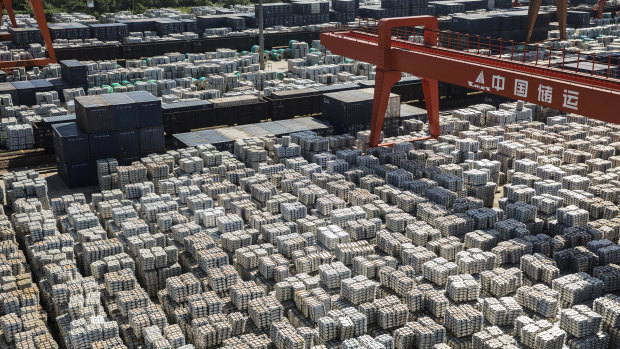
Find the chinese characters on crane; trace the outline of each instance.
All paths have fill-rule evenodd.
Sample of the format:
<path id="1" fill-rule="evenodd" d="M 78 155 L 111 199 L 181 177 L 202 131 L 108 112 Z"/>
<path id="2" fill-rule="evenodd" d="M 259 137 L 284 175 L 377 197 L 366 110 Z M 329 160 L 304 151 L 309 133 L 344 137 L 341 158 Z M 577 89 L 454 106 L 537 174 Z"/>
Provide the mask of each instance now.
<path id="1" fill-rule="evenodd" d="M 566 89 L 562 90 L 562 98 L 554 99 L 554 92 L 555 92 L 552 86 L 542 84 L 538 84 L 537 91 L 537 102 L 545 104 L 550 104 L 555 100 L 562 100 L 562 107 L 573 110 L 578 110 L 579 102 L 579 92 Z M 491 80 L 491 87 L 486 86 L 484 72 L 480 71 L 475 81 L 468 81 L 468 85 L 473 88 L 491 92 L 500 92 L 506 90 L 506 78 L 501 75 L 493 74 Z M 512 95 L 516 98 L 528 98 L 529 87 L 530 83 L 528 80 L 519 79 L 515 79 L 512 88 Z"/>

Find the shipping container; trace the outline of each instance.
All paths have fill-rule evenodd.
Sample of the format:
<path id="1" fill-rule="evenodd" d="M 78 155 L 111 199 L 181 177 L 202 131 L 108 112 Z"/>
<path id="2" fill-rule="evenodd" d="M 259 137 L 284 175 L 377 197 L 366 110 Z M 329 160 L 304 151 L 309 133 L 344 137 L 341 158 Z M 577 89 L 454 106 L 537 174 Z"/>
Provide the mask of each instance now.
<path id="1" fill-rule="evenodd" d="M 146 127 L 159 126 L 163 125 L 163 118 L 161 101 L 150 93 L 145 91 L 126 92 L 126 96 L 127 96 L 137 103 L 137 106 L 139 118 L 139 127 Z"/>
<path id="2" fill-rule="evenodd" d="M 64 115 L 46 117 L 42 118 L 42 121 L 33 123 L 33 129 L 35 141 L 36 146 L 48 150 L 53 151 L 53 133 L 52 126 L 53 124 L 71 122 L 75 122 L 76 118 L 75 114 L 68 114 Z"/>
<path id="3" fill-rule="evenodd" d="M 80 96 L 75 98 L 75 106 L 77 121 L 78 125 L 86 132 L 104 132 L 113 130 L 112 118 L 110 104 L 100 95 L 94 95 L 90 96 Z"/>
<path id="4" fill-rule="evenodd" d="M 62 79 L 68 83 L 73 86 L 86 86 L 88 83 L 87 78 L 88 74 L 86 65 L 77 60 L 74 59 L 70 60 L 60 60 L 61 71 L 61 75 Z"/>
<path id="5" fill-rule="evenodd" d="M 165 151 L 165 147 L 164 130 L 163 126 L 156 126 L 154 127 L 141 128 L 139 131 L 140 145 L 140 151 L 142 155 L 147 155 L 153 153 L 160 153 Z"/>
<path id="6" fill-rule="evenodd" d="M 133 156 L 140 156 L 140 139 L 138 130 L 121 130 L 113 133 L 114 146 L 117 157 L 122 158 Z"/>
<path id="7" fill-rule="evenodd" d="M 107 132 L 103 132 L 101 133 L 91 133 L 88 135 L 89 139 L 90 156 L 91 160 L 103 159 L 115 156 L 114 141 L 111 133 Z"/>
<path id="8" fill-rule="evenodd" d="M 72 188 L 96 184 L 97 179 L 96 170 L 92 162 L 88 161 L 83 161 L 85 162 L 73 163 L 57 162 L 58 175 L 63 179 L 69 188 Z"/>
<path id="9" fill-rule="evenodd" d="M 90 157 L 89 142 L 88 135 L 79 128 L 77 122 L 69 122 L 67 123 L 61 123 L 52 125 L 53 133 L 53 140 L 56 157 L 62 162 L 67 163 L 79 163 L 89 161 Z"/>
<path id="10" fill-rule="evenodd" d="M 17 94 L 18 100 L 20 105 L 32 106 L 36 104 L 35 90 L 35 86 L 29 81 L 15 81 L 11 83 L 14 87 Z"/>
<path id="11" fill-rule="evenodd" d="M 111 94 L 104 94 L 100 96 L 110 104 L 110 111 L 113 129 L 118 131 L 123 130 L 129 130 L 138 129 L 140 120 L 138 113 L 138 104 L 126 95 L 124 94 L 115 93 Z"/>

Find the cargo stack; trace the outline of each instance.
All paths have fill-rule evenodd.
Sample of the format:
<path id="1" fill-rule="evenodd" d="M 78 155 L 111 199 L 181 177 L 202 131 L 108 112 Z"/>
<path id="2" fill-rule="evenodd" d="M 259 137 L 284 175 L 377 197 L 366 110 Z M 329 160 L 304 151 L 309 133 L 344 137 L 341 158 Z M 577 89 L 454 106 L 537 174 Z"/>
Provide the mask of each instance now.
<path id="1" fill-rule="evenodd" d="M 72 187 L 93 184 L 97 181 L 95 160 L 117 157 L 119 165 L 127 165 L 134 161 L 138 161 L 141 156 L 164 151 L 164 137 L 161 102 L 145 90 L 135 92 L 75 97 L 77 122 L 66 123 L 54 125 L 54 146 L 61 177 Z"/>
<path id="2" fill-rule="evenodd" d="M 313 24 L 317 24 L 329 22 L 330 16 L 328 1 L 298 0 L 291 2 L 292 8 L 292 25 L 297 26 L 303 26 Z"/>
<path id="3" fill-rule="evenodd" d="M 292 8 L 292 4 L 284 3 L 268 3 L 263 5 L 263 20 L 265 28 L 281 25 L 288 26 L 292 25 L 293 12 Z M 255 5 L 255 13 L 258 13 L 258 5 Z"/>
<path id="4" fill-rule="evenodd" d="M 91 24 L 89 25 L 92 37 L 97 39 L 101 41 L 123 41 L 126 36 L 128 36 L 128 29 L 127 25 L 119 23 L 107 23 L 103 24 Z"/>
<path id="5" fill-rule="evenodd" d="M 359 1 L 355 0 L 332 0 L 332 9 L 329 13 L 329 21 L 334 22 L 347 23 L 355 20 L 356 11 L 359 7 Z"/>

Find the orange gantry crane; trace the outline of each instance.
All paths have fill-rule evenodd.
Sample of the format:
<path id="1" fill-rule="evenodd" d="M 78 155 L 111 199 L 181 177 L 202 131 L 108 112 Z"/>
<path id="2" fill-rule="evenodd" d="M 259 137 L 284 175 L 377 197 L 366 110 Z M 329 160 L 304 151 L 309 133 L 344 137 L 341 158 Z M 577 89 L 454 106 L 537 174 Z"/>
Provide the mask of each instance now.
<path id="1" fill-rule="evenodd" d="M 495 40 L 451 32 L 439 31 L 437 18 L 430 16 L 384 18 L 374 25 L 363 25 L 360 19 L 356 28 L 335 28 L 321 33 L 321 43 L 333 53 L 376 65 L 375 85 L 369 146 L 374 148 L 378 145 L 391 87 L 401 79 L 401 72 L 407 72 L 421 78 L 430 128 L 430 136 L 412 141 L 438 137 L 440 132 L 439 121 L 439 100 L 438 85 L 439 81 L 483 91 L 501 96 L 533 103 L 606 121 L 620 122 L 620 80 L 615 78 L 611 63 L 611 57 L 585 57 L 579 53 L 573 53 L 565 50 L 551 51 L 540 46 L 518 45 L 511 41 Z M 407 39 L 412 36 L 422 38 L 423 42 L 413 42 Z M 419 36 L 420 26 L 424 27 L 423 34 Z"/>
<path id="2" fill-rule="evenodd" d="M 52 41 L 45 15 L 43 7 L 42 0 L 29 0 L 30 5 L 44 41 L 49 57 L 24 60 L 0 61 L 0 69 L 6 69 L 18 67 L 22 67 L 43 66 L 48 64 L 57 62 L 54 50 L 52 45 Z M 0 0 L 0 16 L 3 12 L 2 9 L 6 9 L 12 25 L 15 28 L 17 28 L 17 24 L 12 4 L 12 0 Z M 10 40 L 10 34 L 1 36 L 0 39 L 5 40 Z"/>

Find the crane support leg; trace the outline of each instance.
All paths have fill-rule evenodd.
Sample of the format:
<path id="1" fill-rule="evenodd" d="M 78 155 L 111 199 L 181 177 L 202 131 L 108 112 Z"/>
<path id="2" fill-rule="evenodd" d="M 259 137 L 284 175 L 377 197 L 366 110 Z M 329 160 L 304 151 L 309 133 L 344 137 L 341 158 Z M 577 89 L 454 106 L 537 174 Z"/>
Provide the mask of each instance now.
<path id="1" fill-rule="evenodd" d="M 15 16 L 12 5 L 12 0 L 4 0 L 0 2 L 0 16 L 2 13 L 3 8 L 5 8 L 6 9 L 13 28 L 17 28 L 17 24 Z"/>
<path id="2" fill-rule="evenodd" d="M 374 98 L 372 111 L 371 128 L 369 147 L 376 147 L 378 144 L 383 126 L 384 119 L 392 86 L 401 79 L 401 71 L 385 71 L 377 67 L 375 79 Z"/>
<path id="3" fill-rule="evenodd" d="M 535 26 L 536 21 L 542 1 L 543 0 L 531 0 L 529 3 L 528 7 L 527 28 L 526 38 L 526 42 L 530 42 L 531 37 Z"/>
<path id="4" fill-rule="evenodd" d="M 426 78 L 422 78 L 422 84 L 425 101 L 427 112 L 430 131 L 431 137 L 438 138 L 440 134 L 439 117 L 439 101 L 438 80 L 430 79 Z"/>
<path id="5" fill-rule="evenodd" d="M 565 41 L 566 39 L 567 20 L 568 0 L 555 0 L 557 15 L 560 34 L 560 40 Z"/>
<path id="6" fill-rule="evenodd" d="M 55 53 L 53 48 L 51 36 L 48 27 L 42 2 L 42 0 L 29 0 L 31 7 L 39 28 L 45 44 L 50 59 L 54 62 L 56 62 L 56 58 Z"/>

